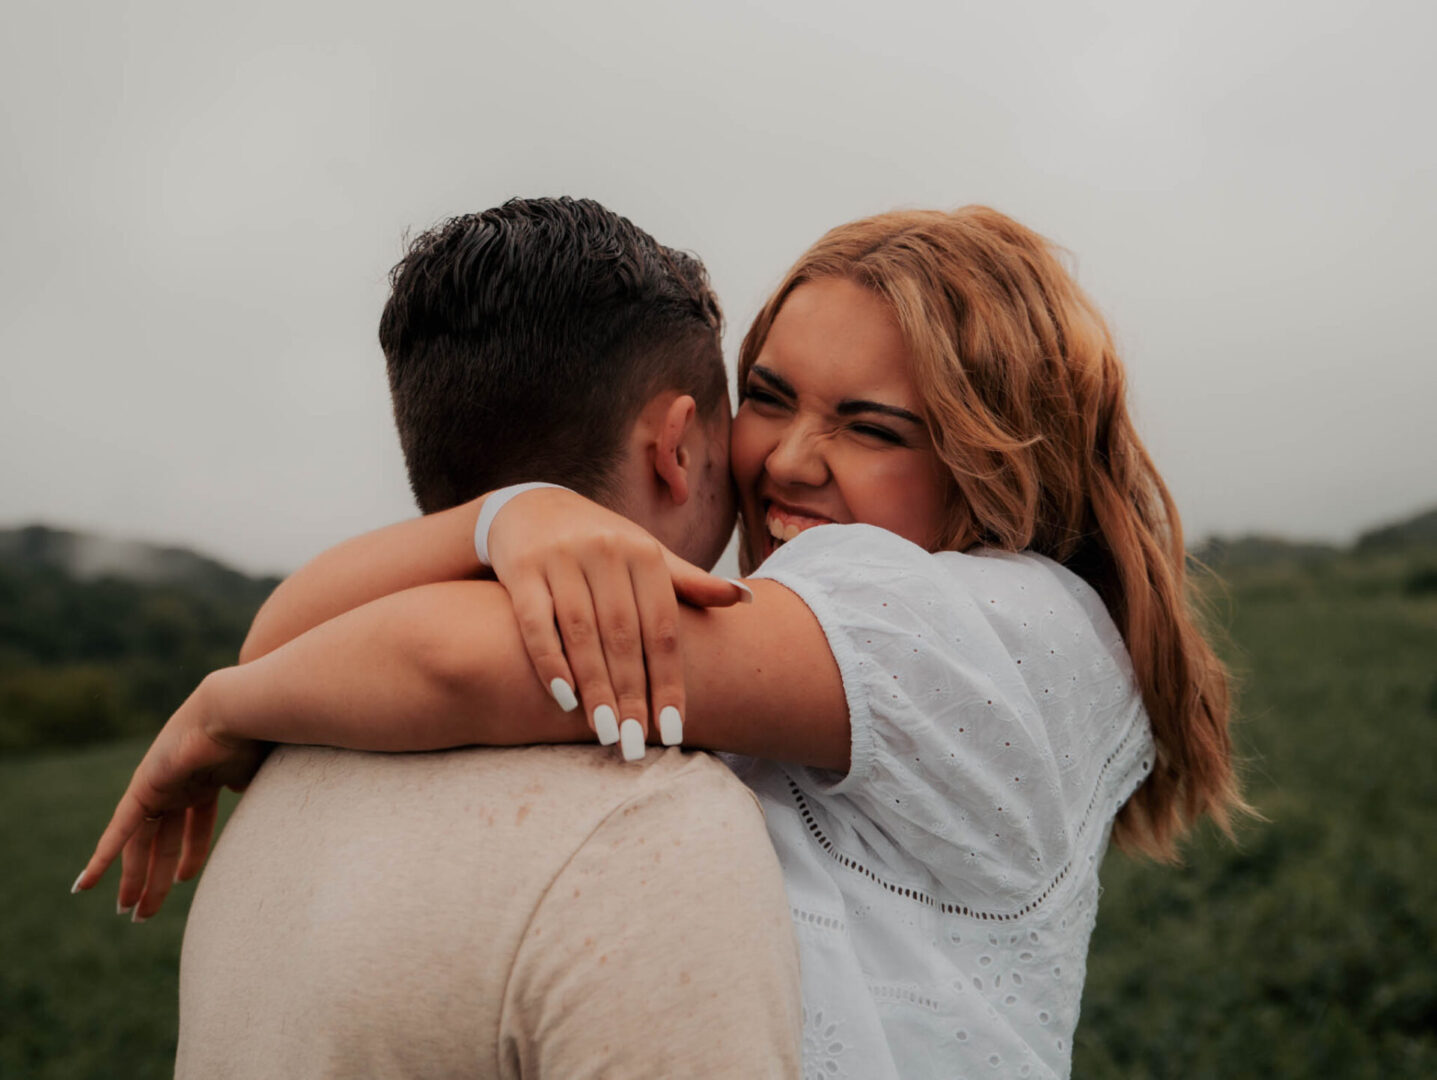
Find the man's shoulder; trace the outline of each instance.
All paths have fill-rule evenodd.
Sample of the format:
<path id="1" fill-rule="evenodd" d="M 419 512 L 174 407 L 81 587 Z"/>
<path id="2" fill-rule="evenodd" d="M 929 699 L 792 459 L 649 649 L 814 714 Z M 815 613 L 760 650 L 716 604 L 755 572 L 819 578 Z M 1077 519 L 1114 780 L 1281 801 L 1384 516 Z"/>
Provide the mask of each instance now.
<path id="1" fill-rule="evenodd" d="M 748 790 L 721 761 L 706 753 L 651 749 L 641 762 L 627 764 L 606 748 L 582 745 L 470 748 L 421 753 L 368 753 L 321 747 L 281 746 L 263 767 L 237 809 L 232 828 L 248 815 L 290 821 L 293 827 L 348 832 L 363 830 L 370 843 L 401 842 L 419 830 L 442 830 L 451 846 L 465 850 L 491 848 L 506 837 L 556 854 L 579 844 L 613 812 L 659 795 L 669 798 L 690 791 L 749 799 Z"/>

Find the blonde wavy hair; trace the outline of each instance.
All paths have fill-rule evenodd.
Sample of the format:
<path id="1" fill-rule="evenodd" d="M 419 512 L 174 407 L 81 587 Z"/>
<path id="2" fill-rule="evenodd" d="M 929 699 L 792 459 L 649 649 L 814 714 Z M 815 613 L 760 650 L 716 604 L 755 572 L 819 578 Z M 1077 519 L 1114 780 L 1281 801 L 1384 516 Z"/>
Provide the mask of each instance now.
<path id="1" fill-rule="evenodd" d="M 892 212 L 833 228 L 800 258 L 757 316 L 740 349 L 739 386 L 743 387 L 778 311 L 795 287 L 822 278 L 847 278 L 872 290 L 892 307 L 912 358 L 913 374 L 939 456 L 951 475 L 954 488 L 943 551 L 982 547 L 1038 552 L 1072 569 L 1099 593 L 1124 638 L 1158 744 L 1155 770 L 1117 816 L 1113 838 L 1124 849 L 1173 860 L 1179 838 L 1204 815 L 1230 834 L 1234 814 L 1246 812 L 1232 762 L 1229 677 L 1204 634 L 1188 587 L 1182 528 L 1174 501 L 1138 436 L 1127 409 L 1125 373 L 1104 319 L 1064 267 L 1053 244 L 1005 215 L 984 206 L 956 210 Z"/>

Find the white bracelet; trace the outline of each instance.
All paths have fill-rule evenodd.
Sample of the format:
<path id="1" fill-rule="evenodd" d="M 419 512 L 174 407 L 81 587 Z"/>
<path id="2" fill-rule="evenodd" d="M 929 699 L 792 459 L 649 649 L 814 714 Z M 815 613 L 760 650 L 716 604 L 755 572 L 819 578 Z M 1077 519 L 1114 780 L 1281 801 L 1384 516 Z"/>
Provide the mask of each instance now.
<path id="1" fill-rule="evenodd" d="M 488 538 L 495 516 L 508 502 L 516 496 L 535 489 L 550 488 L 567 491 L 572 490 L 557 484 L 542 482 L 526 482 L 499 489 L 487 495 L 477 518 L 474 533 L 474 546 L 481 566 L 491 567 L 488 551 Z"/>

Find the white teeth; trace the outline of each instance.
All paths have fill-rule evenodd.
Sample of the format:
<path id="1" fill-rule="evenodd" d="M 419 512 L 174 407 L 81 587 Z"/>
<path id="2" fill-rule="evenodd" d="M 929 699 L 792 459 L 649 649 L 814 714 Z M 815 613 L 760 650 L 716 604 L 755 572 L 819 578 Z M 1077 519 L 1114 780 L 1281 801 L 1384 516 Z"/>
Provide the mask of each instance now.
<path id="1" fill-rule="evenodd" d="M 783 520 L 777 512 L 770 512 L 765 523 L 768 532 L 773 539 L 780 543 L 786 542 L 796 537 L 811 525 L 803 525 Z"/>

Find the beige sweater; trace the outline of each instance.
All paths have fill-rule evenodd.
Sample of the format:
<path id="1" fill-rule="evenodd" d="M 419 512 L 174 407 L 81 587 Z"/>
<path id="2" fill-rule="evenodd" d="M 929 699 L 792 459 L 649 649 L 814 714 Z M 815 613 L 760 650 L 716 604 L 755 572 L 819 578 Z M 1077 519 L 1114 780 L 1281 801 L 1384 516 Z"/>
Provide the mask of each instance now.
<path id="1" fill-rule="evenodd" d="M 642 763 L 628 766 L 601 748 L 574 745 L 387 755 L 295 747 L 277 749 L 235 811 L 206 869 L 191 910 L 182 957 L 177 1078 L 376 1077 L 390 1078 L 787 1077 L 799 1075 L 800 1008 L 796 952 L 781 874 L 754 797 L 721 763 L 707 755 L 652 749 Z"/>

